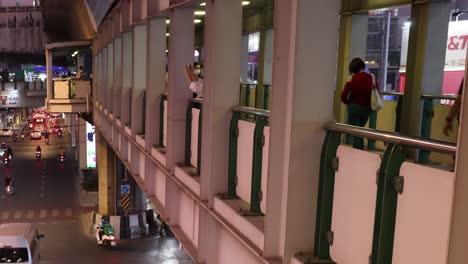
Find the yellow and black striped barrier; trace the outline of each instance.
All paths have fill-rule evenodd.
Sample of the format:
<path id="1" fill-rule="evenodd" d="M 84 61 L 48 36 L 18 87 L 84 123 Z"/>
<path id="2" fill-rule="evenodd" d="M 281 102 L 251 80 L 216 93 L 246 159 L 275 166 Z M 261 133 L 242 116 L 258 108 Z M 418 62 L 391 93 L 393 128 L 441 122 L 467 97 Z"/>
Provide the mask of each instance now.
<path id="1" fill-rule="evenodd" d="M 121 208 L 124 209 L 129 209 L 130 205 L 130 195 L 126 194 L 122 195 L 121 196 Z"/>

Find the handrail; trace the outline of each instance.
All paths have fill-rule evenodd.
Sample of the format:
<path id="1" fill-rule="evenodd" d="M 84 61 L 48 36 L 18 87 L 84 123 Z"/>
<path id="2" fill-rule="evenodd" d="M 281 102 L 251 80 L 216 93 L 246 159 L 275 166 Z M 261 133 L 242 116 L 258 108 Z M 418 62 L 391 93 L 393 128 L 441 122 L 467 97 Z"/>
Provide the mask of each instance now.
<path id="1" fill-rule="evenodd" d="M 439 99 L 452 100 L 456 100 L 457 96 L 453 95 L 440 95 L 428 94 L 424 94 L 420 97 L 423 99 Z"/>
<path id="2" fill-rule="evenodd" d="M 399 92 L 392 92 L 384 91 L 380 92 L 379 90 L 380 95 L 391 96 L 399 96 L 397 97 L 403 96 L 403 93 Z"/>
<path id="3" fill-rule="evenodd" d="M 248 82 L 242 82 L 239 84 L 244 85 L 258 85 L 258 83 Z"/>
<path id="4" fill-rule="evenodd" d="M 270 118 L 271 114 L 271 112 L 267 110 L 258 109 L 249 107 L 237 106 L 233 108 L 232 111 L 241 113 L 252 114 L 257 116 L 262 117 Z"/>
<path id="5" fill-rule="evenodd" d="M 196 103 L 203 104 L 203 98 L 197 97 L 195 98 L 191 98 L 190 101 Z"/>
<path id="6" fill-rule="evenodd" d="M 452 95 L 434 94 L 422 94 L 421 97 L 423 99 L 441 99 L 450 100 L 454 100 L 458 97 L 456 95 Z M 404 95 L 404 93 L 398 92 L 389 92 L 383 91 L 378 93 L 382 94 L 380 95 L 391 96 L 396 96 L 400 97 Z"/>
<path id="7" fill-rule="evenodd" d="M 371 129 L 354 126 L 332 122 L 330 122 L 324 125 L 325 130 L 334 131 L 351 135 L 355 136 L 364 137 L 370 139 L 382 141 L 399 145 L 403 145 L 422 149 L 432 151 L 446 153 L 451 154 L 455 154 L 457 149 L 456 144 L 451 143 L 437 140 L 425 139 L 418 137 L 405 136 L 400 134 L 387 132 Z"/>

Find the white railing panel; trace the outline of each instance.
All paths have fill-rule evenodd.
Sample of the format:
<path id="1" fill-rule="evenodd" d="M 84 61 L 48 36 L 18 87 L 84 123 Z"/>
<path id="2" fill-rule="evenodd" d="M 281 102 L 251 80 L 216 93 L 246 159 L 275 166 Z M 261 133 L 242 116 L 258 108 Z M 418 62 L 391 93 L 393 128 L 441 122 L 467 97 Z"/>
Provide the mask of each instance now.
<path id="1" fill-rule="evenodd" d="M 237 161 L 237 175 L 238 179 L 236 188 L 237 194 L 244 202 L 250 203 L 251 195 L 251 188 L 252 172 L 254 132 L 255 128 L 255 123 L 250 122 L 242 120 L 239 120 L 238 126 L 239 132 L 238 142 Z"/>
<path id="2" fill-rule="evenodd" d="M 333 260 L 337 263 L 343 264 L 368 263 L 372 249 L 373 231 L 377 190 L 376 175 L 381 163 L 381 159 L 379 155 L 341 145 L 336 152 L 339 159 L 339 168 L 335 175 L 335 181 L 332 220 L 332 230 L 334 233 L 334 242 L 330 249 L 330 253 Z"/>
<path id="3" fill-rule="evenodd" d="M 163 125 L 163 145 L 166 146 L 167 146 L 167 129 L 168 121 L 167 123 L 168 117 L 167 119 L 168 108 L 168 104 L 167 100 L 164 100 L 164 104 Z"/>
<path id="4" fill-rule="evenodd" d="M 198 133 L 199 123 L 200 109 L 194 108 L 192 108 L 192 114 L 191 135 L 191 153 L 190 162 L 193 167 L 197 168 L 198 156 Z"/>
<path id="5" fill-rule="evenodd" d="M 261 202 L 261 211 L 265 214 L 267 213 L 266 210 L 267 193 L 268 171 L 269 150 L 269 146 L 270 128 L 267 126 L 265 126 L 264 131 L 265 143 L 263 148 L 262 165 L 262 169 L 261 188 L 263 196 Z"/>
<path id="6" fill-rule="evenodd" d="M 405 162 L 400 169 L 400 175 L 404 177 L 404 186 L 403 193 L 398 197 L 393 258 L 393 264 L 417 263 L 434 264 L 446 263 L 447 259 L 451 217 L 452 201 L 454 186 L 454 173 L 416 164 Z"/>
<path id="7" fill-rule="evenodd" d="M 54 99 L 69 99 L 69 82 L 68 80 L 62 81 L 57 81 L 54 81 Z"/>

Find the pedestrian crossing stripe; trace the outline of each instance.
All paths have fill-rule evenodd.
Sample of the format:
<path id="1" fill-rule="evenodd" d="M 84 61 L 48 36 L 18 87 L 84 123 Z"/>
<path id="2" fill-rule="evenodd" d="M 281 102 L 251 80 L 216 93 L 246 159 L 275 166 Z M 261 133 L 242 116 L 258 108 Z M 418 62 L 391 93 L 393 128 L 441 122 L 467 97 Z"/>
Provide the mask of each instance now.
<path id="1" fill-rule="evenodd" d="M 58 208 L 54 208 L 49 210 L 43 209 L 36 210 L 30 209 L 24 210 L 2 211 L 0 214 L 0 222 L 4 222 L 10 220 L 16 221 L 23 220 L 46 219 L 47 217 L 51 218 L 68 217 L 73 217 L 73 212 L 72 208 L 64 208 L 60 209 Z"/>
<path id="2" fill-rule="evenodd" d="M 130 206 L 130 195 L 121 195 L 121 208 L 124 209 L 128 209 Z"/>

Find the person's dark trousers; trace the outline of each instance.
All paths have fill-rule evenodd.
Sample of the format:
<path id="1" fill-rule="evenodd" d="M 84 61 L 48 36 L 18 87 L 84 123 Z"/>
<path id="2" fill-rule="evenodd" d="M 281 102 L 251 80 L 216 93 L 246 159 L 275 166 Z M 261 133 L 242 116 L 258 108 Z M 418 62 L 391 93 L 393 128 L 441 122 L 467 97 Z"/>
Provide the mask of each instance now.
<path id="1" fill-rule="evenodd" d="M 370 107 L 353 104 L 349 104 L 347 107 L 347 124 L 351 125 L 356 126 L 364 127 L 367 122 L 372 111 Z M 353 147 L 359 149 L 364 149 L 364 143 L 363 138 L 359 137 L 351 136 L 347 135 L 346 138 L 346 144 L 352 144 Z"/>

